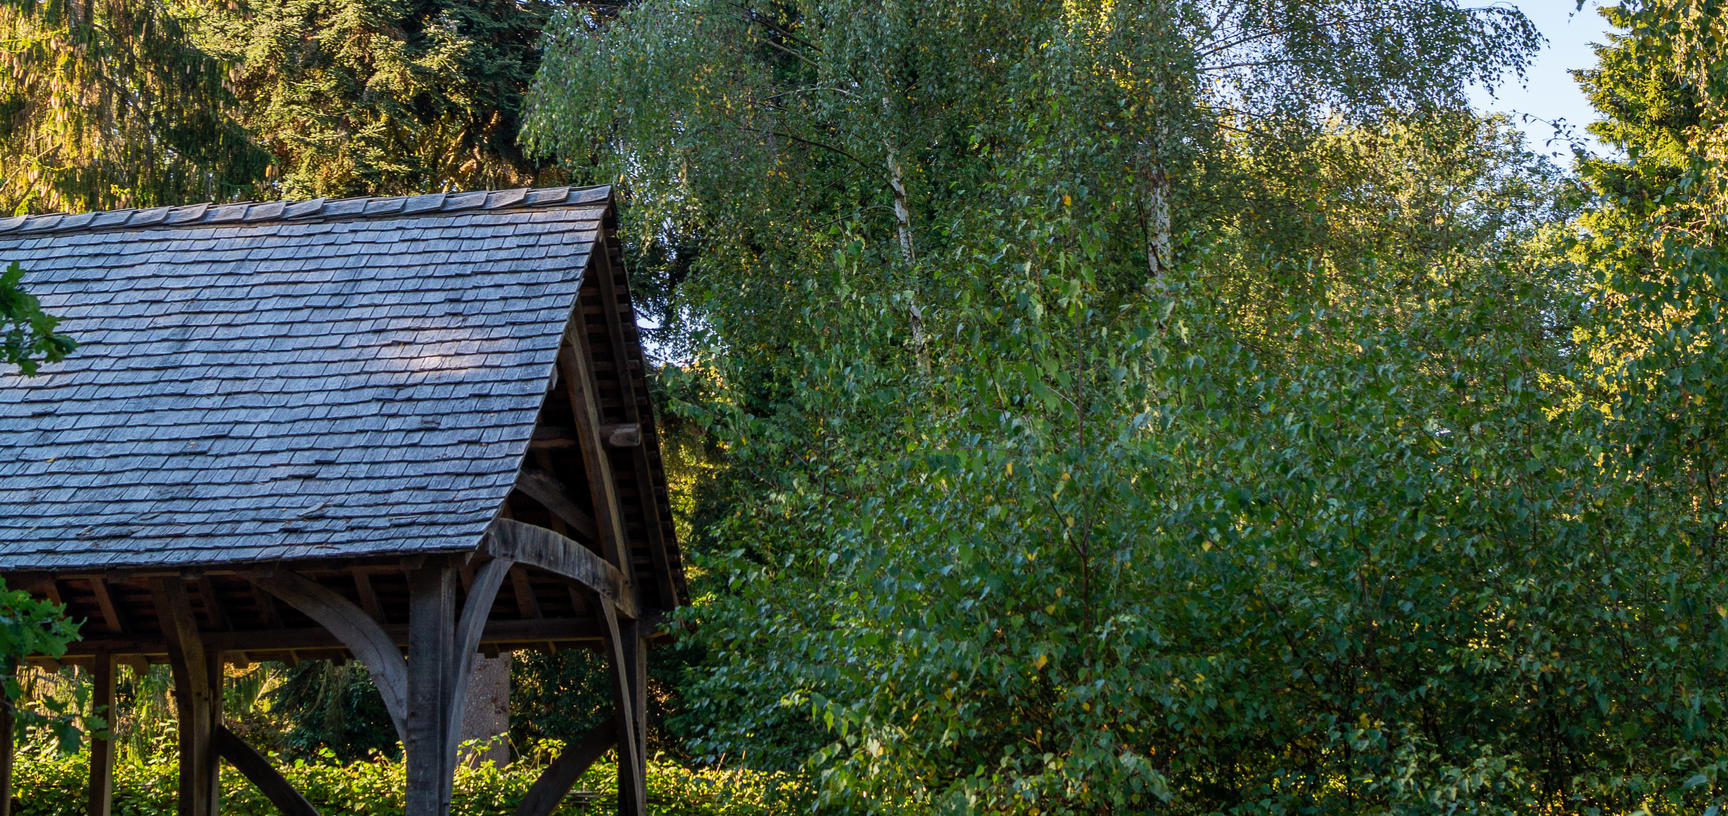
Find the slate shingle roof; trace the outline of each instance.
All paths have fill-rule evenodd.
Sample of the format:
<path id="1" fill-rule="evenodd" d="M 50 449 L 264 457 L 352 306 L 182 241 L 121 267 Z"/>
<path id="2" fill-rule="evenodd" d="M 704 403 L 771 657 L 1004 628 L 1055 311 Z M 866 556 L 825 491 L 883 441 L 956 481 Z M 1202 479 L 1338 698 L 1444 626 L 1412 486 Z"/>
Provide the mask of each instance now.
<path id="1" fill-rule="evenodd" d="M 552 375 L 556 352 L 610 199 L 603 186 L 285 203 L 242 204 L 0 219 L 0 265 L 16 260 L 27 268 L 26 285 L 81 346 L 35 379 L 0 374 L 0 570 L 184 566 L 309 557 L 388 555 L 472 549 L 511 488 Z"/>

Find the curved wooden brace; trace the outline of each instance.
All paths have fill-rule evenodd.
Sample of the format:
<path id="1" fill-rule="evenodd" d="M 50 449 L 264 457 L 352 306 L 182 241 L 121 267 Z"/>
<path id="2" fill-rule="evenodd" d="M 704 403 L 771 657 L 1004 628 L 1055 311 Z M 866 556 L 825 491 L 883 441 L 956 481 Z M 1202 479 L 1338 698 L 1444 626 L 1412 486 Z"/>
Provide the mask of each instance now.
<path id="1" fill-rule="evenodd" d="M 636 705 L 637 675 L 635 662 L 627 658 L 617 614 L 610 604 L 600 603 L 599 607 L 606 624 L 616 712 L 616 742 L 619 765 L 619 812 L 625 816 L 640 816 L 646 812 L 645 760 L 640 751 L 637 722 L 642 713 Z"/>
<path id="2" fill-rule="evenodd" d="M 280 773 L 268 760 L 225 726 L 219 726 L 215 736 L 215 746 L 219 755 L 241 773 L 285 816 L 319 816 L 318 810 L 297 790 Z"/>
<path id="3" fill-rule="evenodd" d="M 600 597 L 604 605 L 617 608 L 618 612 L 628 618 L 636 618 L 639 613 L 634 590 L 618 569 L 580 543 L 554 531 L 512 519 L 498 518 L 493 521 L 481 546 L 488 555 L 542 569 L 577 583 Z"/>
<path id="4" fill-rule="evenodd" d="M 495 559 L 483 565 L 476 573 L 467 594 L 454 635 L 455 659 L 450 680 L 456 691 L 453 698 L 453 708 L 447 727 L 446 743 L 452 750 L 449 761 L 454 774 L 455 750 L 459 744 L 460 729 L 464 718 L 467 699 L 466 691 L 473 669 L 473 663 L 486 622 L 501 585 L 515 562 L 505 559 Z"/>
<path id="5" fill-rule="evenodd" d="M 519 803 L 514 816 L 549 816 L 582 775 L 617 740 L 616 723 L 609 721 L 596 726 L 580 739 L 567 745 L 555 760 L 545 769 Z"/>
<path id="6" fill-rule="evenodd" d="M 406 741 L 408 734 L 406 723 L 407 666 L 403 655 L 381 625 L 358 606 L 334 591 L 291 571 L 281 571 L 267 578 L 249 577 L 254 585 L 275 596 L 315 621 L 339 640 L 366 665 L 390 715 L 400 738 Z"/>

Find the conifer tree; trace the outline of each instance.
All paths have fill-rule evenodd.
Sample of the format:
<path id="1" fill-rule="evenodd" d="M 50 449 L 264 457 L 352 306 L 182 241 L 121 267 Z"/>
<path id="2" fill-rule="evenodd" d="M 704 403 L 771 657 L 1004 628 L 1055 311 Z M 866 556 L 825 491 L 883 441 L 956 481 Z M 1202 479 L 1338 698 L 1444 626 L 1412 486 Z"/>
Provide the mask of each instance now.
<path id="1" fill-rule="evenodd" d="M 0 213 L 71 211 L 229 199 L 255 193 L 254 181 L 262 179 L 268 156 L 255 149 L 231 116 L 232 100 L 224 88 L 224 66 L 192 43 L 179 6 L 156 0 L 5 0 L 0 3 Z"/>
<path id="2" fill-rule="evenodd" d="M 555 181 L 543 162 L 526 158 L 517 145 L 522 96 L 539 63 L 539 33 L 552 5 L 544 0 L 251 0 L 235 4 L 211 2 L 197 23 L 197 41 L 210 53 L 234 65 L 232 85 L 240 103 L 237 117 L 258 144 L 275 157 L 277 190 L 288 198 L 499 188 Z"/>

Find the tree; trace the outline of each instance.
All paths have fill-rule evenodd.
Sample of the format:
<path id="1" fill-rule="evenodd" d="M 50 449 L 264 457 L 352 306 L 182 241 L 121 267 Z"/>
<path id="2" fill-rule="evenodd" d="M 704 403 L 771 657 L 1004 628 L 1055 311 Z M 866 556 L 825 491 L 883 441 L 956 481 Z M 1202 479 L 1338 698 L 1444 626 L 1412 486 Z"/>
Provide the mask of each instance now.
<path id="1" fill-rule="evenodd" d="M 141 207 L 230 198 L 254 192 L 254 183 L 262 179 L 268 156 L 255 149 L 230 116 L 230 100 L 223 85 L 224 66 L 191 44 L 178 6 L 155 0 L 9 0 L 0 3 L 0 211 L 23 213 Z"/>
<path id="2" fill-rule="evenodd" d="M 711 596 L 690 614 L 706 658 L 690 676 L 691 717 L 710 724 L 694 747 L 712 758 L 810 770 L 841 812 L 1104 813 L 1165 806 L 1178 812 L 1430 812 L 1466 802 L 1477 812 L 1702 808 L 1720 744 L 1705 725 L 1722 705 L 1724 632 L 1704 604 L 1726 587 L 1648 533 L 1684 504 L 1637 497 L 1606 449 L 1590 346 L 1573 331 L 1592 320 L 1584 271 L 1561 256 L 1579 191 L 1500 123 L 1459 111 L 1464 83 L 1523 63 L 1532 41 L 1522 17 L 1443 4 L 814 3 L 640 3 L 613 16 L 573 11 L 558 26 L 532 100 L 529 143 L 622 184 L 640 257 L 659 260 L 669 350 L 686 364 L 669 385 L 671 411 L 709 425 L 726 467 L 708 494 L 729 512 L 694 535 L 690 555 Z M 1649 682 L 1640 665 L 1682 672 L 1684 688 Z M 1683 596 L 1659 594 L 1678 573 Z"/>
<path id="3" fill-rule="evenodd" d="M 78 716 L 88 701 L 88 690 L 80 688 L 68 699 L 39 700 L 40 705 L 25 705 L 25 687 L 22 681 L 23 661 L 31 657 L 59 658 L 78 636 L 78 625 L 68 620 L 62 605 L 35 599 L 25 592 L 8 588 L 0 581 L 0 705 L 12 710 L 10 720 L 12 729 L 45 728 L 51 733 L 61 751 L 73 751 L 81 744 L 83 733 Z M 104 711 L 85 719 L 85 725 L 99 731 L 105 729 Z M 14 733 L 4 733 L 0 737 L 14 739 Z"/>
<path id="4" fill-rule="evenodd" d="M 451 189 L 479 189 L 518 186 L 551 179 L 542 163 L 526 158 L 516 144 L 522 95 L 539 62 L 539 32 L 553 4 L 510 0 L 295 0 L 291 2 L 207 3 L 196 23 L 197 42 L 211 54 L 235 66 L 232 84 L 239 101 L 236 117 L 277 163 L 276 187 L 284 197 L 403 194 Z"/>
<path id="5" fill-rule="evenodd" d="M 0 696 L 0 704 L 15 711 L 14 727 L 48 726 L 64 751 L 77 747 L 83 733 L 75 724 L 84 699 L 77 697 L 69 701 L 57 701 L 43 713 L 19 705 L 25 695 L 18 670 L 26 658 L 40 656 L 55 658 L 63 655 L 68 645 L 77 638 L 78 625 L 66 619 L 63 606 L 35 599 L 23 591 L 9 589 L 0 581 Z M 23 268 L 14 261 L 0 275 L 0 364 L 17 367 L 24 376 L 37 374 L 40 362 L 56 362 L 76 347 L 70 338 L 53 333 L 58 319 L 43 312 L 37 299 L 22 288 Z M 100 714 L 91 720 L 99 730 L 105 727 Z M 10 732 L 0 736 L 12 740 Z"/>
<path id="6" fill-rule="evenodd" d="M 1728 206 L 1728 136 L 1728 73 L 1722 69 L 1720 44 L 1728 35 L 1728 16 L 1715 4 L 1661 0 L 1621 3 L 1603 12 L 1622 32 L 1598 50 L 1600 65 L 1580 78 L 1605 120 L 1591 128 L 1600 139 L 1624 152 L 1621 157 L 1597 158 L 1584 164 L 1583 173 L 1596 195 L 1575 255 L 1596 273 L 1592 294 L 1603 307 L 1591 327 L 1591 349 L 1602 369 L 1600 407 L 1616 433 L 1616 445 L 1629 452 L 1622 477 L 1674 492 L 1669 500 L 1688 511 L 1671 521 L 1688 521 L 1669 532 L 1705 562 L 1714 562 L 1728 532 L 1720 486 L 1728 476 L 1723 464 L 1728 448 L 1728 415 L 1723 409 L 1728 363 L 1719 351 L 1725 341 L 1723 299 L 1728 293 L 1728 226 L 1721 215 Z"/>

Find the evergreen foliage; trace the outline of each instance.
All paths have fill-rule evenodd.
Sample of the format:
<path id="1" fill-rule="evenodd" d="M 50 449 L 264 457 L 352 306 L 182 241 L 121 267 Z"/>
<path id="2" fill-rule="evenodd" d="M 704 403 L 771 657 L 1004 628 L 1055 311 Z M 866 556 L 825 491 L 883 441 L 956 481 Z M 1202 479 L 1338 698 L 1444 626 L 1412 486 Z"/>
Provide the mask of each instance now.
<path id="1" fill-rule="evenodd" d="M 295 0 L 287 3 L 142 0 L 8 0 L 0 5 L 0 213 L 78 211 L 229 200 L 397 194 L 557 183 L 559 172 L 525 156 L 517 144 L 522 97 L 539 63 L 541 28 L 555 4 L 545 0 Z"/>
<path id="2" fill-rule="evenodd" d="M 287 2 L 207 3 L 196 24 L 197 42 L 212 55 L 234 66 L 231 83 L 239 102 L 235 116 L 255 141 L 276 158 L 276 190 L 285 198 L 392 194 L 516 187 L 547 180 L 540 163 L 525 158 L 516 143 L 522 95 L 539 63 L 539 31 L 552 5 L 544 0 L 291 0 Z"/>
<path id="3" fill-rule="evenodd" d="M 231 120 L 222 64 L 191 44 L 178 5 L 160 0 L 8 0 L 0 3 L 0 213 L 79 211 L 222 200 L 253 191 L 268 159 Z"/>

